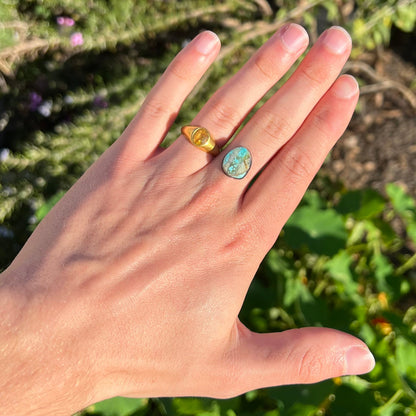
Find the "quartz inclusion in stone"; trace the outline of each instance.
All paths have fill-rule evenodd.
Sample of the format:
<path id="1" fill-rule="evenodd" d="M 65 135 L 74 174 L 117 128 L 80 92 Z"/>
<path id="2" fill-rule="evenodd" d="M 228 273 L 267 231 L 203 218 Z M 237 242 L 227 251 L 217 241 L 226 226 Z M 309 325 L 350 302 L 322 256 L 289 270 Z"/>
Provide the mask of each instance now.
<path id="1" fill-rule="evenodd" d="M 222 167 L 225 174 L 230 177 L 238 179 L 241 179 L 245 177 L 251 167 L 252 161 L 251 153 L 244 147 L 236 147 L 228 152 L 225 156 L 222 163 Z"/>

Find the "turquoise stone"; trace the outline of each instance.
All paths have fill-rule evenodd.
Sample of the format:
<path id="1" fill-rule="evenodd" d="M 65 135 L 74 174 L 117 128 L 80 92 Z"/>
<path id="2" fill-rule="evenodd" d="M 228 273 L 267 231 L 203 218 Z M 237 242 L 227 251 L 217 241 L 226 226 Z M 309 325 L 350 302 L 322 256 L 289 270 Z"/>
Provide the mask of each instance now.
<path id="1" fill-rule="evenodd" d="M 252 157 L 250 152 L 247 148 L 243 147 L 236 147 L 228 152 L 225 156 L 222 163 L 222 168 L 225 174 L 230 177 L 237 179 L 241 179 L 245 177 L 251 167 L 252 161 Z"/>

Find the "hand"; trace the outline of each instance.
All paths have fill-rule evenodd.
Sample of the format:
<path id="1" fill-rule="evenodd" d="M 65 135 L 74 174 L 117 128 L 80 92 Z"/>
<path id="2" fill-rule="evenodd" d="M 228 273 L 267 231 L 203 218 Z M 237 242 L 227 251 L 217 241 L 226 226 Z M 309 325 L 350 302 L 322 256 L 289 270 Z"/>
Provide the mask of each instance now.
<path id="1" fill-rule="evenodd" d="M 331 28 L 321 36 L 290 79 L 257 111 L 228 148 L 242 145 L 251 150 L 254 165 L 243 180 L 229 178 L 221 171 L 222 155 L 215 158 L 197 149 L 181 137 L 165 150 L 159 146 L 186 96 L 214 60 L 220 48 L 219 39 L 211 32 L 201 33 L 174 59 L 122 136 L 88 170 L 39 225 L 17 258 L 2 276 L 0 306 L 9 311 L 3 315 L 2 340 L 6 340 L 0 361 L 3 397 L 18 400 L 0 404 L 11 414 L 38 414 L 64 414 L 113 395 L 145 397 L 194 395 L 224 398 L 265 386 L 316 382 L 325 378 L 370 371 L 375 362 L 363 342 L 345 333 L 325 328 L 305 328 L 273 334 L 254 334 L 238 320 L 238 314 L 254 274 L 332 146 L 348 124 L 358 98 L 357 82 L 348 74 L 337 78 L 350 52 L 351 40 L 342 28 Z M 224 146 L 256 103 L 277 82 L 308 46 L 307 34 L 299 25 L 289 24 L 277 32 L 228 83 L 218 90 L 189 124 L 205 126 Z M 251 188 L 248 183 L 264 168 Z"/>

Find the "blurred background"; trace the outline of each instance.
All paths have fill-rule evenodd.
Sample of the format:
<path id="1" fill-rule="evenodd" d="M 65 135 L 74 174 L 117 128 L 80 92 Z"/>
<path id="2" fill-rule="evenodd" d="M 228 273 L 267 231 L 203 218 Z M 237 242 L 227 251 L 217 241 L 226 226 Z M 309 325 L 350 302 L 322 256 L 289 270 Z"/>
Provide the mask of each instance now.
<path id="1" fill-rule="evenodd" d="M 367 376 L 338 378 L 309 386 L 292 386 L 257 390 L 230 400 L 189 398 L 163 399 L 112 399 L 83 410 L 80 415 L 126 416 L 151 415 L 270 415 L 378 415 L 383 416 L 416 415 L 416 30 L 416 2 L 412 0 L 253 0 L 193 1 L 154 0 L 0 0 L 0 271 L 8 266 L 38 223 L 62 195 L 119 135 L 139 108 L 144 98 L 176 53 L 203 29 L 217 32 L 223 44 L 220 56 L 186 102 L 166 138 L 166 146 L 180 134 L 180 128 L 192 119 L 210 95 L 229 78 L 270 35 L 286 22 L 296 22 L 306 26 L 312 42 L 333 23 L 345 27 L 353 37 L 352 57 L 344 71 L 356 76 L 362 89 L 359 104 L 350 126 L 330 155 L 275 245 L 262 264 L 249 292 L 240 317 L 250 329 L 261 332 L 276 331 L 305 326 L 328 326 L 349 332 L 363 339 L 375 354 L 376 368 Z M 265 98 L 278 89 L 283 79 Z"/>

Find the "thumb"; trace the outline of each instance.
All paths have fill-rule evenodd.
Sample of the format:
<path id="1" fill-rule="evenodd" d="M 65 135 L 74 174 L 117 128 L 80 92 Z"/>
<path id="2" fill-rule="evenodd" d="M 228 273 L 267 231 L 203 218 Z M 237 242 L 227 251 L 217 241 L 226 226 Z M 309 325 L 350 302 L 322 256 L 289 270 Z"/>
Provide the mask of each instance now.
<path id="1" fill-rule="evenodd" d="M 311 383 L 334 377 L 367 373 L 373 369 L 375 362 L 373 355 L 362 341 L 348 334 L 333 329 L 323 328 L 304 328 L 285 331 L 280 333 L 262 334 L 253 333 L 241 325 L 239 329 L 240 335 L 237 350 L 233 352 L 233 363 L 234 383 L 234 388 L 244 391 L 265 387 L 281 385 Z"/>

